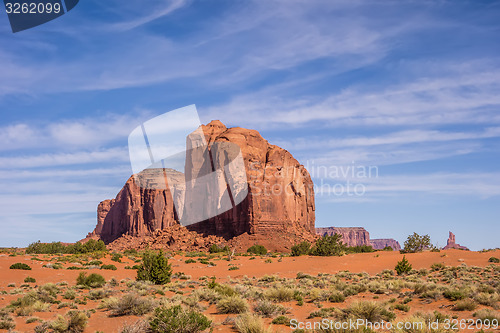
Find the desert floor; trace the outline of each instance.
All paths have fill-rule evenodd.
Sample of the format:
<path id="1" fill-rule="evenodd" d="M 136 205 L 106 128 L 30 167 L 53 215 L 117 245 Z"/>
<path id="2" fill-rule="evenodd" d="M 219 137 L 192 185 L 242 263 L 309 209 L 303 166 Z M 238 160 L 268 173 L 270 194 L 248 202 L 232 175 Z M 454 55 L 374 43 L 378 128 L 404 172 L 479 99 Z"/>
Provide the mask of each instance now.
<path id="1" fill-rule="evenodd" d="M 394 322 L 402 321 L 418 312 L 431 314 L 437 311 L 450 319 L 478 319 L 473 315 L 484 308 L 499 319 L 500 264 L 488 262 L 490 257 L 500 258 L 500 250 L 485 252 L 446 250 L 447 251 L 405 254 L 414 269 L 409 275 L 399 277 L 393 273 L 396 264 L 404 256 L 398 252 L 381 251 L 346 255 L 341 257 L 320 257 L 259 256 L 237 255 L 229 262 L 226 255 L 172 254 L 170 260 L 174 275 L 170 284 L 159 286 L 135 282 L 136 270 L 129 268 L 139 262 L 140 255 L 123 255 L 119 262 L 111 260 L 111 253 L 102 258 L 92 258 L 88 255 L 39 255 L 13 254 L 6 251 L 0 254 L 0 309 L 6 309 L 3 315 L 12 318 L 17 332 L 34 332 L 36 326 L 45 321 L 54 321 L 59 314 L 64 315 L 72 309 L 84 311 L 90 316 L 84 332 L 121 332 L 124 326 L 134 324 L 137 320 L 148 317 L 151 313 L 140 316 L 127 314 L 114 316 L 110 307 L 106 307 L 106 300 L 112 298 L 118 299 L 128 293 L 166 305 L 183 304 L 201 312 L 213 321 L 213 332 L 237 332 L 231 321 L 239 314 L 220 314 L 217 305 L 218 300 L 228 294 L 207 291 L 207 285 L 214 275 L 219 285 L 226 286 L 249 304 L 250 312 L 259 313 L 254 309 L 262 301 L 272 302 L 277 308 L 260 315 L 266 327 L 271 326 L 271 331 L 288 332 L 294 331 L 285 325 L 271 324 L 272 320 L 281 314 L 299 321 L 320 321 L 323 317 L 340 319 L 338 310 L 327 311 L 331 308 L 348 309 L 357 301 L 374 301 L 395 315 Z M 55 284 L 54 293 L 54 301 L 43 308 L 24 308 L 9 306 L 14 301 L 46 284 Z M 81 272 L 102 274 L 108 283 L 104 287 L 92 289 L 76 288 L 76 278 Z M 446 290 L 461 290 L 464 294 L 455 300 L 443 296 Z M 97 265 L 88 265 L 93 260 L 100 260 L 104 264 L 116 265 L 117 270 L 102 269 Z M 473 302 L 473 310 L 457 310 L 457 303 L 467 301 Z M 27 263 L 33 270 L 8 269 L 13 263 Z M 476 326 L 469 329 L 457 329 L 465 332 L 480 331 Z M 312 313 L 327 308 L 315 318 L 310 318 Z M 344 295 L 346 299 L 334 300 L 339 293 Z M 35 278 L 36 282 L 24 282 L 27 277 Z M 61 265 L 59 269 L 49 268 L 57 263 Z M 354 286 L 354 292 L 348 291 L 350 286 Z M 486 328 L 486 332 L 499 331 Z M 208 266 L 203 258 L 209 259 Z"/>

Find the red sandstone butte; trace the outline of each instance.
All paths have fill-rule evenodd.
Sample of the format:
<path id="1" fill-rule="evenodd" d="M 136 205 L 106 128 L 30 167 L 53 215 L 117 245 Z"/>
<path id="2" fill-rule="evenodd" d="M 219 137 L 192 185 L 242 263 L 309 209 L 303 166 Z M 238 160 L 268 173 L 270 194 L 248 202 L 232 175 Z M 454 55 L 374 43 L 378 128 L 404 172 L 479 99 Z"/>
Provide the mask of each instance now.
<path id="1" fill-rule="evenodd" d="M 287 151 L 277 146 L 269 144 L 257 131 L 237 127 L 229 128 L 217 120 L 201 126 L 206 138 L 209 151 L 215 142 L 220 143 L 229 142 L 239 146 L 245 164 L 249 194 L 243 201 L 232 209 L 215 217 L 186 227 L 190 230 L 201 234 L 222 237 L 228 240 L 241 235 L 248 241 L 273 238 L 273 234 L 280 238 L 274 238 L 277 248 L 287 248 L 303 240 L 313 241 L 315 237 L 315 209 L 313 183 L 307 170 Z M 185 193 L 192 192 L 187 190 L 183 180 L 185 176 L 189 179 L 204 165 L 211 162 L 203 159 L 204 154 L 196 154 L 187 149 L 184 173 L 169 169 L 148 169 L 135 176 L 130 177 L 115 199 L 102 201 L 98 207 L 98 222 L 96 228 L 87 237 L 103 239 L 107 244 L 123 237 L 152 237 L 159 231 L 167 231 L 179 225 L 177 213 L 174 207 L 174 201 L 179 201 L 177 207 L 191 203 Z M 144 188 L 138 185 L 150 181 L 163 172 L 169 172 L 169 189 Z M 187 147 L 193 144 L 188 136 Z M 209 196 L 219 195 L 216 189 Z"/>
<path id="2" fill-rule="evenodd" d="M 450 249 L 454 249 L 469 250 L 467 247 L 457 244 L 455 239 L 455 235 L 450 231 L 449 233 L 449 237 L 447 241 L 447 244 L 444 248 L 443 246 L 443 250 Z"/>

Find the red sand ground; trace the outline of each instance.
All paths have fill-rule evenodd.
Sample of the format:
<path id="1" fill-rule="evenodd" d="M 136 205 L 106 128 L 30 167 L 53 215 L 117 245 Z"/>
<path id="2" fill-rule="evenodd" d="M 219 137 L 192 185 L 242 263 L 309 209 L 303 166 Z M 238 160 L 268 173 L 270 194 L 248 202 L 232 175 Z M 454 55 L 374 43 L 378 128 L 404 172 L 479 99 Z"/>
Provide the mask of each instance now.
<path id="1" fill-rule="evenodd" d="M 190 264 L 185 264 L 186 257 L 177 255 L 170 259 L 174 272 L 183 272 L 194 280 L 204 276 L 216 276 L 218 281 L 225 282 L 232 278 L 241 278 L 245 276 L 258 278 L 267 275 L 277 275 L 281 277 L 295 278 L 298 272 L 314 275 L 321 273 L 333 274 L 345 270 L 356 273 L 364 272 L 374 275 L 386 269 L 393 269 L 395 264 L 404 256 L 398 252 L 379 251 L 374 253 L 351 254 L 343 257 L 283 257 L 279 263 L 277 258 L 271 258 L 272 263 L 266 263 L 266 258 L 262 259 L 257 256 L 255 260 L 245 257 L 236 256 L 233 261 L 218 260 L 214 261 L 218 266 L 210 267 L 198 263 Z M 41 261 L 31 260 L 32 255 L 23 255 L 11 257 L 6 254 L 0 254 L 0 291 L 10 291 L 16 288 L 6 286 L 12 283 L 19 287 L 27 276 L 35 277 L 37 286 L 50 282 L 55 283 L 65 281 L 71 286 L 75 285 L 76 278 L 81 271 L 73 270 L 42 268 L 48 261 Z M 488 259 L 493 256 L 500 257 L 500 250 L 482 253 L 478 252 L 455 250 L 448 250 L 439 252 L 428 252 L 412 254 L 405 254 L 414 269 L 429 268 L 434 263 L 442 263 L 448 266 L 457 266 L 464 263 L 468 266 L 474 266 L 485 267 L 489 265 Z M 110 332 L 118 332 L 124 323 L 134 323 L 138 318 L 133 316 L 110 318 L 104 310 L 99 310 L 90 317 L 86 332 L 93 333 L 97 331 Z M 135 265 L 124 256 L 121 263 L 111 261 L 109 257 L 101 260 L 106 264 L 113 264 L 119 267 L 117 271 L 94 269 L 85 272 L 97 272 L 109 280 L 114 277 L 119 281 L 123 279 L 135 279 L 135 271 L 123 267 Z M 285 306 L 292 308 L 291 318 L 300 318 L 305 319 L 309 313 L 317 308 L 312 304 L 305 303 L 301 308 L 291 302 Z M 26 324 L 25 320 L 30 317 L 16 317 L 16 332 L 32 332 L 37 323 Z M 67 312 L 68 307 L 50 312 L 35 313 L 34 316 L 47 320 L 54 319 L 58 313 L 63 314 Z M 215 313 L 215 309 L 212 305 L 205 313 L 216 323 L 222 322 L 228 315 L 220 315 Z M 374 294 L 361 294 L 354 297 L 350 297 L 343 303 L 334 305 L 341 308 L 347 306 L 354 300 L 362 298 L 372 299 Z M 23 262 L 28 264 L 32 267 L 32 271 L 16 270 L 10 270 L 8 266 L 17 262 Z M 11 301 L 17 299 L 21 295 L 0 295 L 0 308 L 7 306 Z M 412 301 L 412 313 L 416 311 L 428 311 L 425 304 L 418 304 Z M 229 326 L 217 326 L 213 331 L 222 332 L 233 332 Z M 442 305 L 450 305 L 450 301 L 442 300 L 432 304 L 433 310 Z M 458 313 L 461 318 L 472 318 L 472 313 L 466 311 Z M 101 301 L 91 302 L 83 308 L 90 309 Z M 274 326 L 278 331 L 291 332 L 289 328 Z M 239 266 L 238 270 L 229 271 L 229 264 Z M 380 295 L 380 300 L 391 298 L 395 295 Z M 39 259 L 50 258 L 50 256 L 38 255 Z M 270 323 L 271 319 L 265 319 L 266 323 Z M 398 320 L 403 315 L 398 313 Z M 73 264 L 65 264 L 66 267 Z"/>

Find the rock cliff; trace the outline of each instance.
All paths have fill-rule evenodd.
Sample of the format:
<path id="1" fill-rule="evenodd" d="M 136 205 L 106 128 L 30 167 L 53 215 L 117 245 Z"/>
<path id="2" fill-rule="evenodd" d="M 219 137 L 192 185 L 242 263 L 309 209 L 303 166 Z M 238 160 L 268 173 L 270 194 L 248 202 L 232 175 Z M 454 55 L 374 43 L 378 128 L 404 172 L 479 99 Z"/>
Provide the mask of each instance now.
<path id="1" fill-rule="evenodd" d="M 401 250 L 401 246 L 400 246 L 399 242 L 393 239 L 370 239 L 370 243 L 373 248 L 377 250 L 384 249 L 384 248 L 389 246 L 390 247 L 395 251 L 397 251 Z"/>
<path id="2" fill-rule="evenodd" d="M 454 249 L 469 250 L 467 247 L 463 246 L 460 245 L 456 243 L 455 235 L 450 231 L 449 233 L 449 237 L 447 241 L 447 245 L 443 248 L 443 250 L 450 249 Z"/>
<path id="3" fill-rule="evenodd" d="M 342 242 L 348 246 L 355 246 L 370 245 L 370 237 L 368 231 L 361 227 L 326 227 L 322 228 L 316 228 L 316 233 L 321 236 L 327 235 L 340 234 L 342 237 Z"/>
<path id="4" fill-rule="evenodd" d="M 269 144 L 257 131 L 240 128 L 227 128 L 219 121 L 214 121 L 201 127 L 208 145 L 204 149 L 212 150 L 218 145 L 229 143 L 236 144 L 241 151 L 246 171 L 248 194 L 241 202 L 222 214 L 187 226 L 189 230 L 205 235 L 212 235 L 228 239 L 246 234 L 248 239 L 271 238 L 274 233 L 282 235 L 281 239 L 289 239 L 283 245 L 276 241 L 280 248 L 288 248 L 301 239 L 313 241 L 315 237 L 315 210 L 313 184 L 308 171 L 287 151 L 277 146 Z M 199 186 L 207 186 L 195 180 L 198 174 L 205 172 L 227 156 L 213 151 L 209 154 L 205 154 L 199 149 L 189 149 L 197 144 L 188 136 L 184 173 L 169 169 L 147 169 L 136 176 L 132 176 L 114 199 L 101 202 L 98 207 L 98 222 L 94 231 L 87 237 L 99 238 L 109 243 L 125 235 L 129 237 L 153 236 L 160 230 L 166 231 L 179 224 L 179 217 L 189 216 L 192 202 L 199 202 Z M 151 189 L 140 185 L 162 177 L 162 172 L 168 181 L 168 189 Z M 225 187 L 221 189 L 213 189 L 207 200 L 217 199 L 225 192 Z M 175 208 L 183 207 L 178 213 Z M 237 196 L 238 192 L 231 195 Z"/>

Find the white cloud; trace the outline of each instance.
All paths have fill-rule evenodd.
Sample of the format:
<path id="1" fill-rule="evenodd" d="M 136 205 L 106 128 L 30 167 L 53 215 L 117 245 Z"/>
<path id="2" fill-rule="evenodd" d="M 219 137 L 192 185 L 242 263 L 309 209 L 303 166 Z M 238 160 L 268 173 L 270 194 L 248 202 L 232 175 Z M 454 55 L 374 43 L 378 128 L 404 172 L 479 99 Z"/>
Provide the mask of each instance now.
<path id="1" fill-rule="evenodd" d="M 390 149 L 400 145 L 427 143 L 436 143 L 467 140 L 476 140 L 500 137 L 500 127 L 487 127 L 481 131 L 464 131 L 458 132 L 420 129 L 399 131 L 381 135 L 365 136 L 358 136 L 347 138 L 343 137 L 327 138 L 315 136 L 294 138 L 290 141 L 275 142 L 285 146 L 289 149 L 311 151 L 311 143 L 319 143 L 319 148 L 324 151 L 330 148 L 354 149 L 357 147 L 366 147 L 386 145 L 391 145 Z"/>
<path id="2" fill-rule="evenodd" d="M 95 151 L 82 151 L 71 153 L 56 153 L 36 155 L 31 155 L 7 157 L 0 157 L 0 164 L 4 169 L 23 168 L 49 167 L 74 165 L 98 163 L 105 163 L 116 164 L 130 161 L 129 160 L 128 151 L 126 148 L 112 148 Z"/>
<path id="3" fill-rule="evenodd" d="M 128 115 L 108 114 L 103 116 L 92 118 L 85 118 L 66 120 L 44 124 L 37 124 L 21 123 L 0 127 L 0 141 L 3 143 L 0 151 L 4 151 L 39 148 L 56 148 L 59 150 L 69 150 L 74 151 L 75 148 L 94 148 L 116 142 L 126 143 L 127 138 L 131 131 L 149 117 L 149 111 L 141 111 L 140 115 Z"/>
<path id="4" fill-rule="evenodd" d="M 148 14 L 132 19 L 133 20 L 117 23 L 112 25 L 112 29 L 115 29 L 121 31 L 127 31 L 144 25 L 160 18 L 168 15 L 185 6 L 189 2 L 185 0 L 168 0 L 162 2 L 161 6 L 154 8 Z M 154 3 L 146 3 L 148 4 L 140 3 L 145 7 L 151 8 Z"/>
<path id="5" fill-rule="evenodd" d="M 66 169 L 57 169 L 51 168 L 43 170 L 37 169 L 9 169 L 11 170 L 0 169 L 0 179 L 6 180 L 25 181 L 31 182 L 36 179 L 44 179 L 55 178 L 62 179 L 81 178 L 110 176 L 114 176 L 122 174 L 128 176 L 132 172 L 129 164 L 122 167 L 114 166 L 108 167 L 70 170 Z"/>
<path id="6" fill-rule="evenodd" d="M 231 114 L 226 114 L 228 122 L 237 123 L 241 119 L 251 127 L 272 128 L 290 125 L 300 127 L 310 126 L 312 121 L 331 128 L 345 126 L 404 126 L 484 123 L 491 124 L 500 124 L 500 116 L 497 111 L 500 107 L 500 73 L 494 64 L 473 62 L 467 66 L 444 64 L 439 75 L 424 68 L 421 69 L 421 76 L 431 75 L 424 79 L 413 78 L 397 85 L 347 88 L 337 93 L 328 93 L 318 96 L 290 96 L 290 92 L 286 90 L 267 89 L 234 97 L 230 102 L 204 109 L 212 119 L 223 110 L 231 110 Z"/>
<path id="7" fill-rule="evenodd" d="M 343 198 L 344 200 L 357 202 L 398 200 L 417 194 L 424 194 L 430 197 L 438 197 L 447 198 L 459 196 L 484 199 L 493 197 L 500 196 L 500 173 L 421 173 L 417 174 L 391 175 L 380 175 L 379 177 L 353 178 L 349 179 L 349 186 L 344 179 L 330 179 L 316 180 L 315 183 L 317 187 L 316 192 L 319 200 L 331 200 L 336 201 Z M 353 188 L 359 184 L 357 195 Z M 348 195 L 348 186 L 352 195 Z M 340 192 L 342 188 L 345 192 Z"/>

